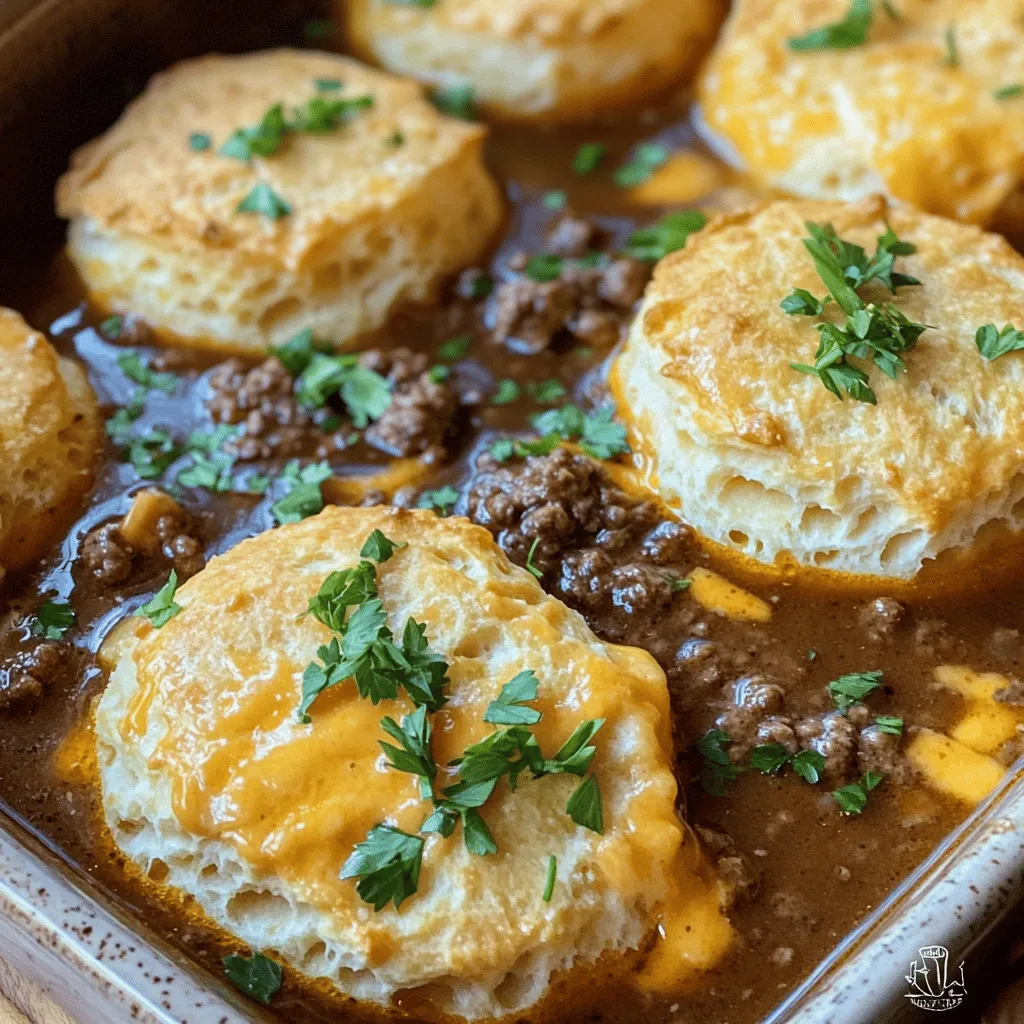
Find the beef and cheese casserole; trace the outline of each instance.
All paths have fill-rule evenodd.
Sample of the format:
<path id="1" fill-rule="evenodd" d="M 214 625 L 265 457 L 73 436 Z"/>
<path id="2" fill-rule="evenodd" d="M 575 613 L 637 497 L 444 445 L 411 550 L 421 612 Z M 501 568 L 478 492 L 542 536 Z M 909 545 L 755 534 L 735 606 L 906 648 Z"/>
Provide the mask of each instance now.
<path id="1" fill-rule="evenodd" d="M 752 2 L 664 4 L 648 0 L 364 0 L 259 53 L 201 55 L 161 70 L 108 129 L 73 153 L 54 190 L 66 245 L 3 283 L 0 501 L 0 802 L 210 972 L 280 1021 L 753 1022 L 761 1018 L 1011 773 L 1023 752 L 1024 259 L 1004 235 L 1018 181 L 983 148 L 927 134 L 925 98 L 907 94 L 900 108 L 916 143 L 903 154 L 929 187 L 905 190 L 878 153 L 852 143 L 851 106 L 814 117 L 800 104 L 828 69 L 842 90 L 921 63 L 967 118 L 1018 118 L 1020 24 L 1007 3 L 775 2 L 770 20 Z M 696 138 L 694 122 L 728 140 L 747 167 L 725 166 Z M 941 203 L 929 176 L 953 162 Z M 768 141 L 799 154 L 762 160 Z"/>

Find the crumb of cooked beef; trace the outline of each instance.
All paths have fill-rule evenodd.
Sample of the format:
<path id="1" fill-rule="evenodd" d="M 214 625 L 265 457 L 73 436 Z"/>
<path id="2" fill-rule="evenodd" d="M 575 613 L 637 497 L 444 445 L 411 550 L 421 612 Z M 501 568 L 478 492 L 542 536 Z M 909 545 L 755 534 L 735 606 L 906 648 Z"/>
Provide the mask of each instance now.
<path id="1" fill-rule="evenodd" d="M 38 700 L 52 681 L 60 675 L 67 663 L 64 645 L 60 642 L 42 641 L 29 650 L 19 653 L 0 669 L 0 713 L 16 706 Z"/>

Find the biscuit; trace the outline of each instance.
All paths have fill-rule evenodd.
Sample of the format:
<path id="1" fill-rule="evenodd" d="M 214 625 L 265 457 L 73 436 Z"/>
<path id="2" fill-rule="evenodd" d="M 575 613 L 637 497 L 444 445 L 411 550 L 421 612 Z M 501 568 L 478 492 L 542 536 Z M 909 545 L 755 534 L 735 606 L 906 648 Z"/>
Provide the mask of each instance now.
<path id="1" fill-rule="evenodd" d="M 980 355 L 975 332 L 986 323 L 1024 325 L 1024 260 L 1004 239 L 973 226 L 887 205 L 878 197 L 855 204 L 782 201 L 718 218 L 658 265 L 624 349 L 612 369 L 612 387 L 650 485 L 706 537 L 767 563 L 781 561 L 862 574 L 909 578 L 942 552 L 969 552 L 984 529 L 1000 522 L 1016 530 L 1024 527 L 1024 355 L 1013 352 L 991 361 Z M 863 302 L 891 302 L 911 320 L 929 326 L 905 357 L 906 371 L 892 380 L 867 361 L 851 357 L 850 363 L 867 371 L 878 405 L 834 397 L 816 377 L 794 372 L 790 363 L 814 364 L 822 317 L 786 314 L 779 303 L 798 287 L 820 297 L 826 292 L 803 241 L 807 222 L 833 225 L 839 236 L 872 252 L 887 223 L 918 251 L 897 261 L 897 269 L 921 281 L 892 295 L 876 280 L 862 288 Z M 842 324 L 832 304 L 824 317 Z"/>
<path id="2" fill-rule="evenodd" d="M 110 308 L 139 315 L 170 338 L 218 349 L 258 353 L 308 327 L 339 347 L 384 323 L 396 303 L 431 299 L 444 278 L 476 260 L 487 247 L 503 216 L 500 192 L 481 162 L 484 128 L 441 116 L 416 84 L 366 68 L 353 60 L 321 53 L 281 50 L 237 56 L 205 56 L 156 75 L 111 129 L 79 150 L 56 188 L 58 213 L 71 221 L 67 250 L 96 301 Z M 243 161 L 217 152 L 238 129 L 254 127 L 278 103 L 287 121 L 316 96 L 328 102 L 372 97 L 372 106 L 351 110 L 334 131 L 287 131 L 275 152 Z M 255 190 L 268 188 L 292 211 L 276 219 L 235 210 Z"/>
<path id="3" fill-rule="evenodd" d="M 796 51 L 789 44 L 815 30 L 843 21 L 851 9 L 850 0 L 737 0 L 717 45 L 703 71 L 698 89 L 704 122 L 713 134 L 724 140 L 749 172 L 766 184 L 805 198 L 858 200 L 879 192 L 930 212 L 982 224 L 1002 221 L 1000 206 L 1012 202 L 1024 176 L 1024 97 L 1012 88 L 1024 82 L 1024 37 L 1020 30 L 1020 6 L 1014 0 L 901 0 L 893 5 L 899 20 L 886 14 L 883 5 L 872 2 L 873 17 L 865 43 L 844 49 Z"/>
<path id="4" fill-rule="evenodd" d="M 83 371 L 73 360 L 59 356 L 43 335 L 33 330 L 16 311 L 0 307 L 0 353 L 5 371 L 0 376 L 0 436 L 4 457 L 0 466 L 0 580 L 9 570 L 22 568 L 39 555 L 67 521 L 76 501 L 90 486 L 95 462 L 99 452 L 100 423 L 96 400 Z"/>
<path id="5" fill-rule="evenodd" d="M 361 55 L 392 70 L 441 87 L 472 86 L 477 101 L 488 114 L 512 120 L 586 120 L 615 108 L 629 108 L 685 78 L 706 50 L 721 19 L 723 5 L 717 0 L 504 0 L 446 0 L 430 7 L 377 0 L 339 0 L 339 18 L 346 21 L 350 42 Z"/>
<path id="6" fill-rule="evenodd" d="M 698 853 L 675 815 L 668 692 L 664 675 L 648 653 L 600 643 L 579 615 L 544 593 L 531 575 L 512 565 L 483 528 L 423 511 L 329 507 L 318 516 L 250 539 L 214 560 L 176 592 L 182 611 L 158 630 L 142 622 L 103 652 L 115 664 L 95 718 L 104 811 L 114 839 L 130 859 L 193 897 L 212 919 L 254 948 L 267 950 L 307 976 L 324 977 L 355 998 L 386 1003 L 401 990 L 417 987 L 438 1012 L 474 1019 L 520 1012 L 542 997 L 554 972 L 618 956 L 650 937 L 675 881 L 693 887 Z M 414 776 L 386 768 L 378 746 L 382 718 L 412 713 L 408 698 L 370 703 L 349 679 L 318 696 L 304 725 L 297 714 L 304 671 L 331 634 L 313 617 L 299 617 L 330 572 L 356 565 L 363 540 L 376 528 L 403 547 L 377 567 L 377 587 L 396 638 L 410 615 L 425 625 L 428 642 L 448 663 L 448 703 L 433 715 L 433 755 L 441 766 L 497 728 L 482 721 L 487 705 L 518 672 L 531 668 L 539 680 L 537 740 L 551 752 L 585 719 L 604 718 L 593 766 L 603 798 L 604 835 L 577 826 L 564 811 L 579 778 L 562 775 L 499 786 L 481 810 L 499 849 L 488 857 L 469 853 L 458 830 L 448 838 L 427 835 L 418 889 L 400 905 L 375 912 L 338 873 L 358 842 L 383 820 L 414 834 L 431 810 Z M 557 882 L 549 903 L 542 900 L 550 856 L 557 856 Z M 454 777 L 454 769 L 441 767 L 434 792 Z"/>

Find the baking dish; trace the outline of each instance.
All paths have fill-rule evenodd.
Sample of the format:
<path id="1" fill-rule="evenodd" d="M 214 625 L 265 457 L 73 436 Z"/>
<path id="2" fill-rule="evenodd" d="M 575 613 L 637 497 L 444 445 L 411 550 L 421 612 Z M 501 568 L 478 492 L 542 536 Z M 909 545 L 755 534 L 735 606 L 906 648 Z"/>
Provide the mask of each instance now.
<path id="1" fill-rule="evenodd" d="M 0 109 L 5 112 L 0 137 L 5 156 L 0 172 L 6 202 L 0 212 L 0 227 L 6 255 L 52 244 L 59 228 L 49 211 L 51 183 L 66 162 L 68 150 L 109 122 L 151 73 L 179 57 L 209 49 L 244 50 L 284 37 L 298 38 L 302 20 L 321 13 L 302 3 L 252 5 L 225 0 L 214 15 L 199 2 L 83 3 L 65 0 L 36 4 L 24 1 L 5 4 L 0 14 Z M 228 1021 L 260 1019 L 251 1004 L 235 1005 L 228 991 L 175 954 L 171 936 L 154 936 L 14 820 L 4 818 L 0 850 L 0 905 L 6 924 L 0 934 L 0 953 L 45 985 L 68 1011 L 84 1020 Z M 978 952 L 1021 892 L 1024 867 L 1024 782 L 1018 772 L 863 924 L 772 1017 L 772 1021 L 866 1021 L 900 1019 L 917 1011 L 907 999 L 905 976 L 922 946 L 945 946 L 953 963 Z"/>

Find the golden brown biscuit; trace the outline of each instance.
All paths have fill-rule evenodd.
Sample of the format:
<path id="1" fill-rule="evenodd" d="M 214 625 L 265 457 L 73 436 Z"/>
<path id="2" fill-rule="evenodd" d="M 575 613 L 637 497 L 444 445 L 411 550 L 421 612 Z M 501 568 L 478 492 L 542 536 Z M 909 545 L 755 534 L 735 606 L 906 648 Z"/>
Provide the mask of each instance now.
<path id="1" fill-rule="evenodd" d="M 236 57 L 209 56 L 180 64 L 156 76 L 110 130 L 78 151 L 57 189 L 58 213 L 71 220 L 69 253 L 96 299 L 121 312 L 134 312 L 171 337 L 223 349 L 258 352 L 308 326 L 339 346 L 382 324 L 398 302 L 432 298 L 442 279 L 475 260 L 487 247 L 503 215 L 499 191 L 480 161 L 484 129 L 441 116 L 414 83 L 373 71 L 350 59 L 319 53 L 279 50 Z M 295 109 L 314 101 L 364 100 L 372 106 L 351 109 L 333 131 L 286 131 L 275 152 L 246 161 L 217 153 L 238 129 L 255 127 L 279 103 L 283 120 L 296 123 Z M 269 190 L 291 210 L 277 219 L 236 209 L 255 190 Z"/>
<path id="2" fill-rule="evenodd" d="M 700 100 L 706 125 L 732 148 L 743 165 L 756 177 L 773 186 L 807 198 L 856 200 L 880 192 L 931 212 L 983 224 L 991 222 L 1002 204 L 1017 194 L 1024 172 L 1024 97 L 1014 88 L 1024 83 L 1024 8 L 1019 0 L 899 0 L 893 4 L 897 21 L 875 2 L 862 5 L 874 12 L 866 42 L 846 49 L 794 50 L 789 42 L 829 25 L 843 22 L 851 9 L 850 0 L 737 0 L 717 46 L 701 75 Z"/>
<path id="3" fill-rule="evenodd" d="M 1024 326 L 1024 259 L 1001 238 L 966 225 L 896 207 L 877 198 L 856 204 L 780 202 L 718 218 L 658 265 L 625 348 L 612 369 L 613 388 L 652 486 L 705 536 L 767 563 L 780 559 L 854 573 L 909 577 L 944 551 L 968 551 L 984 528 L 998 522 L 1024 529 L 1024 354 L 1013 352 L 991 361 L 980 354 L 974 335 L 983 324 Z M 922 281 L 891 294 L 876 280 L 861 288 L 864 302 L 891 302 L 910 320 L 929 326 L 904 358 L 907 371 L 892 380 L 866 360 L 850 357 L 849 364 L 867 371 L 878 405 L 834 397 L 817 378 L 791 370 L 790 363 L 813 364 L 820 336 L 815 323 L 844 321 L 832 303 L 821 316 L 787 314 L 779 305 L 796 287 L 822 297 L 826 292 L 804 243 L 807 221 L 833 225 L 839 236 L 872 252 L 887 223 L 918 252 L 897 260 L 897 269 Z"/>
<path id="4" fill-rule="evenodd" d="M 37 557 L 74 510 L 74 501 L 89 488 L 99 445 L 99 417 L 95 397 L 81 368 L 70 359 L 59 357 L 45 337 L 28 326 L 18 313 L 0 307 L 0 359 L 4 368 L 0 378 L 0 439 L 4 456 L 0 465 L 0 581 L 8 570 L 21 568 Z"/>
<path id="5" fill-rule="evenodd" d="M 504 118 L 530 120 L 586 120 L 616 108 L 627 108 L 682 80 L 705 52 L 721 19 L 723 4 L 718 0 L 450 0 L 430 6 L 392 3 L 387 0 L 339 1 L 339 19 L 345 19 L 351 41 L 361 55 L 392 70 L 441 87 L 472 86 L 477 100 L 487 112 Z"/>
<path id="6" fill-rule="evenodd" d="M 520 1012 L 544 996 L 551 974 L 607 956 L 606 969 L 617 970 L 625 954 L 651 935 L 674 892 L 715 895 L 675 814 L 668 695 L 664 674 L 646 652 L 600 643 L 579 615 L 544 593 L 532 576 L 511 564 L 485 529 L 422 511 L 330 507 L 318 516 L 244 542 L 212 562 L 175 594 L 182 611 L 157 631 L 144 622 L 106 654 L 115 664 L 95 721 L 106 818 L 118 845 L 147 871 L 158 861 L 168 867 L 167 883 L 191 894 L 215 921 L 255 948 L 268 949 L 300 972 L 328 979 L 357 998 L 385 1003 L 402 990 L 418 986 L 437 1011 L 474 1019 Z M 580 780 L 574 776 L 522 777 L 514 793 L 503 780 L 480 810 L 498 848 L 486 857 L 467 850 L 460 825 L 449 838 L 427 834 L 418 889 L 401 904 L 374 912 L 340 870 L 371 828 L 384 821 L 414 835 L 433 809 L 415 776 L 387 768 L 379 747 L 382 717 L 409 715 L 415 708 L 405 695 L 373 705 L 348 679 L 319 695 L 304 725 L 298 713 L 304 672 L 331 637 L 325 625 L 302 613 L 329 573 L 357 565 L 364 541 L 375 529 L 404 546 L 376 568 L 376 584 L 393 634 L 400 639 L 410 616 L 425 625 L 428 645 L 448 662 L 447 704 L 430 716 L 437 795 L 458 776 L 446 763 L 497 729 L 482 717 L 505 683 L 529 668 L 539 680 L 534 734 L 548 758 L 584 720 L 603 719 L 592 769 L 603 803 L 603 835 L 575 824 L 565 809 Z M 542 898 L 551 856 L 557 857 L 557 880 L 549 903 Z"/>

